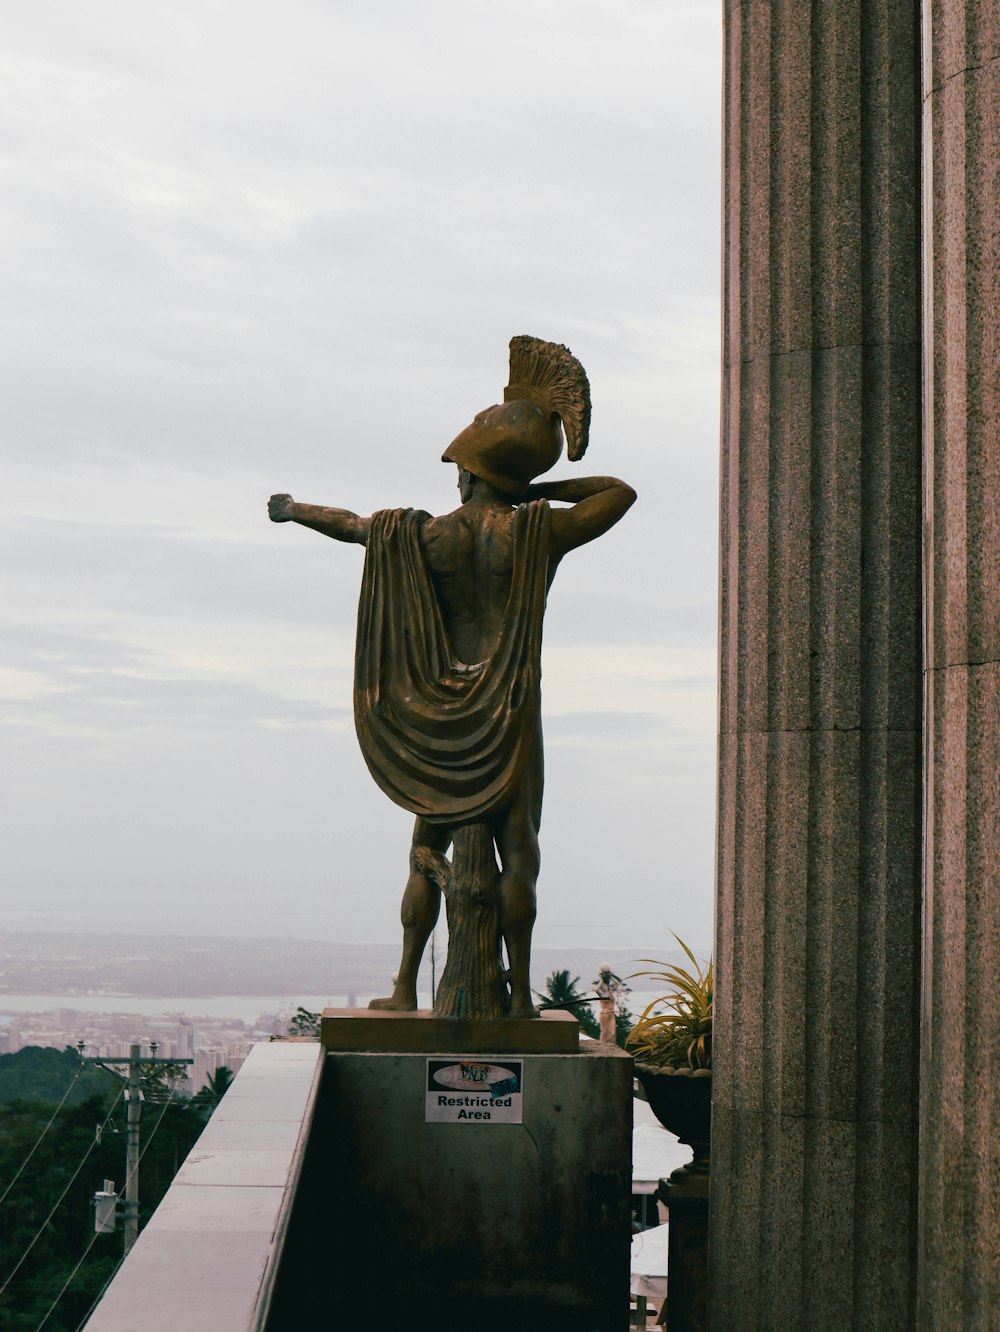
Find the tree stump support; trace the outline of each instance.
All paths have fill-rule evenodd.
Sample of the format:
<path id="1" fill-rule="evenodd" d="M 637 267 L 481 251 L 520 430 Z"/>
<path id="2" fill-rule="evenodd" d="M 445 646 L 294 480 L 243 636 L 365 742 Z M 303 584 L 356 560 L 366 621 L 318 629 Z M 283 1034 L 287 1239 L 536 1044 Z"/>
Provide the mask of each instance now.
<path id="1" fill-rule="evenodd" d="M 448 952 L 445 968 L 435 996 L 434 1015 L 465 1020 L 489 1020 L 503 1017 L 509 1004 L 509 993 L 502 956 L 498 893 L 499 873 L 490 824 L 480 821 L 455 828 L 451 863 L 440 853 L 420 849 L 416 856 L 418 867 L 441 888 L 445 898 L 448 929 Z"/>

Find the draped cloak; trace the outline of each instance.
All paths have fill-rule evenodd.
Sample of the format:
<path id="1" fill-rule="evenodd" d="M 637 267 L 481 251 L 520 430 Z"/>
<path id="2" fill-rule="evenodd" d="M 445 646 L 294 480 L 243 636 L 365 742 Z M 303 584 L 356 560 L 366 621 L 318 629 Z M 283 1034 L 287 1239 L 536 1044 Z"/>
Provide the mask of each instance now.
<path id="1" fill-rule="evenodd" d="M 540 730 L 540 656 L 548 574 L 551 509 L 544 500 L 519 506 L 514 513 L 512 582 L 502 628 L 496 647 L 487 660 L 470 666 L 456 660 L 449 643 L 436 591 L 420 544 L 420 529 L 430 515 L 415 510 L 385 510 L 371 516 L 358 616 L 354 693 L 355 724 L 361 749 L 374 780 L 395 803 L 436 825 L 483 821 L 508 804 Z"/>

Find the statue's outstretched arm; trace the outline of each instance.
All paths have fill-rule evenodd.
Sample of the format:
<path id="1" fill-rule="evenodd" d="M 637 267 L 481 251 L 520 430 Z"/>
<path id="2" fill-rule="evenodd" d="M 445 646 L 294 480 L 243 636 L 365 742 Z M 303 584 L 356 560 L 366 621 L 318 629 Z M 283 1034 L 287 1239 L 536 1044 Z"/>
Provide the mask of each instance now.
<path id="1" fill-rule="evenodd" d="M 552 544 L 557 558 L 567 551 L 591 541 L 602 535 L 620 520 L 636 500 L 636 492 L 626 483 L 611 476 L 574 478 L 561 481 L 534 483 L 529 489 L 526 498 L 567 502 L 573 506 L 568 509 L 553 509 L 552 514 Z"/>
<path id="2" fill-rule="evenodd" d="M 294 501 L 290 494 L 271 495 L 268 505 L 269 518 L 274 522 L 292 521 L 340 541 L 362 544 L 366 544 L 371 520 L 344 509 L 305 504 Z"/>

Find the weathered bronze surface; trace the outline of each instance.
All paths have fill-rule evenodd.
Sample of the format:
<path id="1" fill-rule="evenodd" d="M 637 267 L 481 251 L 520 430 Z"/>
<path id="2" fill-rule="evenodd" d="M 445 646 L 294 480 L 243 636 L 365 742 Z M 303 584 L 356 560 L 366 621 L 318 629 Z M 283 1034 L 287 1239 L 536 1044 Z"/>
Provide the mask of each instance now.
<path id="1" fill-rule="evenodd" d="M 482 1019 L 535 1017 L 529 981 L 530 943 L 535 918 L 543 776 L 540 706 L 540 649 L 546 596 L 559 562 L 570 551 L 602 535 L 624 515 L 636 497 L 630 486 L 609 476 L 534 484 L 560 457 L 564 428 L 571 460 L 586 450 L 590 415 L 590 391 L 583 368 L 565 347 L 521 336 L 511 341 L 511 375 L 504 402 L 479 413 L 442 456 L 459 467 L 460 507 L 438 518 L 415 510 L 385 510 L 366 519 L 346 510 L 298 503 L 285 493 L 270 497 L 271 521 L 293 521 L 338 540 L 365 544 L 367 552 L 358 616 L 354 701 L 358 739 L 372 776 L 391 799 L 416 815 L 402 913 L 403 955 L 393 994 L 371 1007 L 401 1011 L 415 1010 L 417 970 L 445 893 L 449 928 L 448 959 L 434 1010 L 440 1016 Z"/>

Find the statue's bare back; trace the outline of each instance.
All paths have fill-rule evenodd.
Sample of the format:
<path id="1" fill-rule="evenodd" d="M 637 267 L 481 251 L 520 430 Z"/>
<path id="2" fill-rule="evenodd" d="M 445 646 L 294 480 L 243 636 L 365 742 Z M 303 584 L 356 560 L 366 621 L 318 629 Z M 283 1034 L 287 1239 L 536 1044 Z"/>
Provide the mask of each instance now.
<path id="1" fill-rule="evenodd" d="M 472 665 L 490 657 L 499 639 L 512 584 L 514 508 L 501 502 L 493 504 L 464 504 L 455 512 L 425 521 L 421 534 L 421 546 L 438 595 L 445 626 L 456 660 Z"/>

